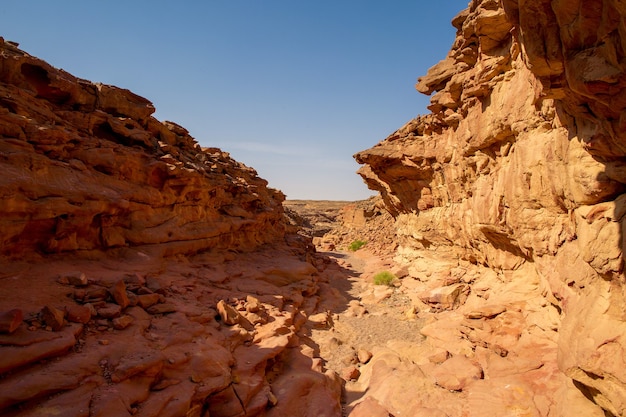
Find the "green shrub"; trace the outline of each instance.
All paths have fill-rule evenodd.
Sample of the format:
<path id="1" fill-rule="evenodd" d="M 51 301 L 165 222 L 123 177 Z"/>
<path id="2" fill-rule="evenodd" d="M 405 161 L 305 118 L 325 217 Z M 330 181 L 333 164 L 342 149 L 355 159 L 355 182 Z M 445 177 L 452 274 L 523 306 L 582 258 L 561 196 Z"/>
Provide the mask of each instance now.
<path id="1" fill-rule="evenodd" d="M 351 251 L 356 251 L 365 245 L 367 243 L 364 241 L 358 240 L 354 240 L 349 246 L 348 249 Z"/>
<path id="2" fill-rule="evenodd" d="M 392 282 L 396 279 L 396 276 L 392 273 L 388 271 L 383 271 L 378 273 L 373 277 L 373 281 L 375 285 L 385 285 L 390 286 Z"/>

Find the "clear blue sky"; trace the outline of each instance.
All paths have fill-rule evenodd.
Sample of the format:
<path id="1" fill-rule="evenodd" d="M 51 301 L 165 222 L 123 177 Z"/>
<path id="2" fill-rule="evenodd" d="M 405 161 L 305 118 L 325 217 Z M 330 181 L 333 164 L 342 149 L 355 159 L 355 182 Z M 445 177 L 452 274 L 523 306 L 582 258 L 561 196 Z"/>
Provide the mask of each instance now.
<path id="1" fill-rule="evenodd" d="M 371 195 L 359 176 L 352 155 L 377 143 L 416 115 L 425 113 L 429 98 L 414 90 L 416 79 L 447 54 L 456 33 L 449 21 L 467 5 L 467 0 L 420 1 L 416 0 L 381 1 L 367 0 L 241 0 L 169 1 L 117 0 L 97 1 L 77 0 L 49 1 L 12 0 L 0 3 L 0 36 L 20 43 L 22 49 L 81 78 L 126 88 L 154 102 L 158 120 L 171 120 L 187 128 L 202 146 L 217 146 L 250 167 L 292 199 L 357 200 Z"/>

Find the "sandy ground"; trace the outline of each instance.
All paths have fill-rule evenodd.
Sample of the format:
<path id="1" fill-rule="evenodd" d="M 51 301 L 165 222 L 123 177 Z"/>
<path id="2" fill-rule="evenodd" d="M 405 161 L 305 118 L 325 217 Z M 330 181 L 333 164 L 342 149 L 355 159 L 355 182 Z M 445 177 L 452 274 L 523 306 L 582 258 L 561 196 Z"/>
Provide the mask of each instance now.
<path id="1" fill-rule="evenodd" d="M 391 263 L 372 254 L 363 248 L 355 252 L 343 251 L 324 253 L 344 269 L 340 273 L 332 275 L 329 284 L 335 294 L 338 294 L 342 301 L 328 306 L 329 315 L 332 319 L 325 328 L 312 329 L 310 337 L 319 348 L 320 355 L 325 361 L 326 367 L 342 375 L 351 367 L 358 369 L 364 364 L 359 359 L 359 355 L 366 355 L 378 347 L 382 347 L 395 340 L 419 344 L 425 339 L 419 332 L 422 324 L 420 320 L 406 315 L 412 306 L 409 297 L 400 290 L 399 286 L 388 286 L 374 285 L 372 278 L 375 273 L 392 268 Z M 348 415 L 354 404 L 365 393 L 356 389 L 355 380 L 347 380 L 345 387 L 345 396 L 343 400 L 344 416 Z M 321 304 L 330 303 L 329 299 L 322 299 Z"/>

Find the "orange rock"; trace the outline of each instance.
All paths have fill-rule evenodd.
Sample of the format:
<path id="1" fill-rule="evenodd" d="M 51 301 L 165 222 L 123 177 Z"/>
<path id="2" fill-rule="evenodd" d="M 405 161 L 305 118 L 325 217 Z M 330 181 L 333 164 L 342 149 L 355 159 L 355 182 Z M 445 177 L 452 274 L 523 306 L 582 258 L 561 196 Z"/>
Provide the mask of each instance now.
<path id="1" fill-rule="evenodd" d="M 85 324 L 88 323 L 92 316 L 92 311 L 88 306 L 82 305 L 84 306 L 78 305 L 70 305 L 65 307 L 66 315 L 68 321 L 77 323 L 81 323 Z"/>
<path id="2" fill-rule="evenodd" d="M 346 381 L 355 380 L 359 378 L 361 373 L 360 373 L 359 369 L 355 366 L 350 366 L 341 370 L 341 378 L 345 380 Z"/>
<path id="3" fill-rule="evenodd" d="M 360 348 L 357 352 L 357 356 L 359 363 L 364 364 L 368 363 L 369 361 L 372 357 L 373 356 L 371 352 L 367 350 L 361 349 Z"/>
<path id="4" fill-rule="evenodd" d="M 121 312 L 121 306 L 115 304 L 108 303 L 99 308 L 96 308 L 98 316 L 99 316 L 106 319 L 111 319 L 120 316 Z"/>
<path id="5" fill-rule="evenodd" d="M 40 312 L 40 316 L 42 320 L 46 325 L 51 327 L 53 331 L 58 331 L 63 327 L 64 323 L 65 312 L 52 306 L 48 305 L 43 308 Z"/>
<path id="6" fill-rule="evenodd" d="M 377 401 L 371 397 L 366 397 L 365 399 L 355 406 L 353 410 L 350 412 L 349 417 L 389 417 L 392 415 Z"/>
<path id="7" fill-rule="evenodd" d="M 240 313 L 231 306 L 227 304 L 224 300 L 220 300 L 217 304 L 216 308 L 219 315 L 223 323 L 229 325 L 234 325 L 239 323 L 241 319 Z"/>
<path id="8" fill-rule="evenodd" d="M 159 294 L 153 293 L 149 294 L 141 294 L 137 296 L 137 305 L 145 309 L 153 305 L 158 303 L 160 298 Z"/>
<path id="9" fill-rule="evenodd" d="M 83 287 L 88 285 L 88 280 L 86 276 L 83 272 L 78 271 L 74 271 L 69 273 L 63 274 L 59 277 L 59 282 L 64 284 L 71 285 L 79 287 Z"/>
<path id="10" fill-rule="evenodd" d="M 13 310 L 5 311 L 0 313 L 0 333 L 13 333 L 19 326 L 23 320 L 23 313 L 21 309 L 11 309 Z"/>
<path id="11" fill-rule="evenodd" d="M 122 330 L 126 328 L 132 324 L 134 320 L 131 316 L 127 315 L 122 315 L 124 316 L 117 317 L 112 319 L 113 327 L 117 330 Z"/>
<path id="12" fill-rule="evenodd" d="M 129 306 L 130 302 L 126 293 L 126 286 L 123 280 L 120 280 L 115 283 L 113 287 L 109 290 L 112 297 L 115 301 L 121 308 L 122 310 Z"/>

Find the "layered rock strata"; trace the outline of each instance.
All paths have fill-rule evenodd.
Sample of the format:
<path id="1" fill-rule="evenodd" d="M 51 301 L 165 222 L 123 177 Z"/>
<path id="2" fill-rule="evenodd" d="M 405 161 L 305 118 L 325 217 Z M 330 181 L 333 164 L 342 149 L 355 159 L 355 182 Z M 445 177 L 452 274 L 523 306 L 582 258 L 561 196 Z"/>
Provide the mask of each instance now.
<path id="1" fill-rule="evenodd" d="M 160 122 L 151 116 L 155 109 L 149 101 L 127 90 L 103 84 L 95 84 L 75 77 L 19 50 L 14 44 L 2 41 L 0 49 L 0 166 L 4 174 L 0 179 L 0 254 L 14 256 L 34 251 L 44 253 L 102 250 L 148 245 L 164 253 L 191 253 L 214 247 L 250 249 L 280 237 L 284 234 L 281 202 L 285 199 L 281 192 L 266 188 L 267 182 L 257 176 L 255 171 L 235 161 L 226 153 L 214 148 L 201 148 L 185 129 L 171 122 Z"/>
<path id="2" fill-rule="evenodd" d="M 625 339 L 626 335 L 623 264 L 625 196 L 626 185 L 625 168 L 626 60 L 626 10 L 619 1 L 474 0 L 452 22 L 458 33 L 449 55 L 418 80 L 417 90 L 432 95 L 429 114 L 415 118 L 374 147 L 355 155 L 363 167 L 358 171 L 370 188 L 379 191 L 396 220 L 400 257 L 409 263 L 419 261 L 424 253 L 434 250 L 454 258 L 501 272 L 507 280 L 535 280 L 547 302 L 559 311 L 555 351 L 559 370 L 591 401 L 609 415 L 626 416 Z M 536 406 L 530 415 L 559 415 Z"/>
<path id="3" fill-rule="evenodd" d="M 299 339 L 307 333 L 307 316 L 317 308 L 319 290 L 327 286 L 327 262 L 317 259 L 308 240 L 286 232 L 281 192 L 267 188 L 267 182 L 217 148 L 201 148 L 182 126 L 154 119 L 152 103 L 126 90 L 79 79 L 19 50 L 16 44 L 0 40 L 0 262 L 0 414 L 4 416 L 176 416 L 199 417 L 340 415 L 341 380 L 332 372 L 326 372 L 316 350 Z"/>

